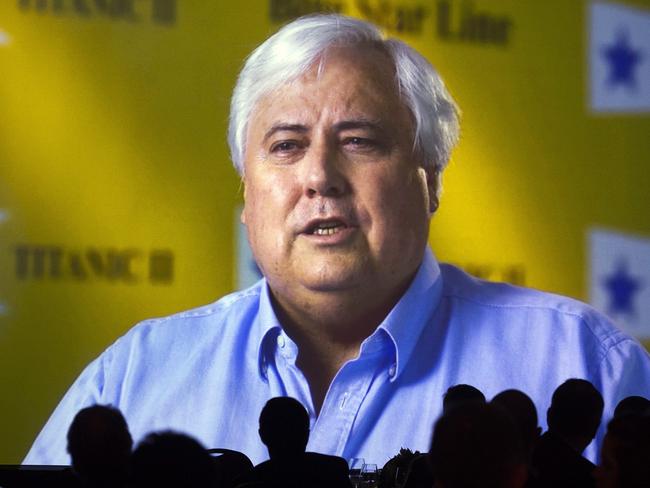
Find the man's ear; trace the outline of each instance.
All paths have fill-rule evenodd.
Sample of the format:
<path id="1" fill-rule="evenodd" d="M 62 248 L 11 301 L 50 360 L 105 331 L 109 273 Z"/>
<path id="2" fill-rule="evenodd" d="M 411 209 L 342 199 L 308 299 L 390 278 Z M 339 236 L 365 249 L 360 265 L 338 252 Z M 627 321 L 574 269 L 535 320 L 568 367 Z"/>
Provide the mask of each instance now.
<path id="1" fill-rule="evenodd" d="M 427 183 L 429 199 L 429 210 L 430 214 L 434 214 L 438 208 L 439 204 L 438 196 L 439 180 L 439 173 L 435 167 L 429 167 L 425 168 Z"/>
<path id="2" fill-rule="evenodd" d="M 245 193 L 246 186 L 244 177 L 242 175 L 240 182 L 239 190 L 241 193 L 244 200 L 244 203 L 241 210 L 240 215 L 240 222 L 245 225 L 246 225 L 246 191 Z"/>

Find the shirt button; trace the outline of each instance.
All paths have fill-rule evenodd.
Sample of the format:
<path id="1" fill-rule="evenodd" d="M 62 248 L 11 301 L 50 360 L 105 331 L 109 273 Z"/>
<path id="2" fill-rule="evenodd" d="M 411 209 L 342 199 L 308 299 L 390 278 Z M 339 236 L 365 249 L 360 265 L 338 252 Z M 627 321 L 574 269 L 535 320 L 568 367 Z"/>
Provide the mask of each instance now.
<path id="1" fill-rule="evenodd" d="M 349 393 L 347 392 L 345 392 L 342 397 L 342 399 L 340 405 L 340 409 L 343 410 L 349 397 Z"/>
<path id="2" fill-rule="evenodd" d="M 388 372 L 390 377 L 392 378 L 395 376 L 396 372 L 396 365 L 394 364 L 392 365 L 391 365 Z"/>
<path id="3" fill-rule="evenodd" d="M 280 348 L 284 348 L 285 346 L 285 340 L 284 336 L 280 335 L 277 339 L 277 343 Z"/>

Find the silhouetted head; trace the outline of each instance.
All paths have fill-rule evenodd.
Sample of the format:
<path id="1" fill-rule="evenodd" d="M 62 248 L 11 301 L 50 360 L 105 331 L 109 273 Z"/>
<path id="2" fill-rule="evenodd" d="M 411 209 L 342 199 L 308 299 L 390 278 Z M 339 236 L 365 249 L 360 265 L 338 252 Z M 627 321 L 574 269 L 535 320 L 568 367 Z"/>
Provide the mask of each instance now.
<path id="1" fill-rule="evenodd" d="M 409 449 L 405 448 L 401 448 L 399 453 L 387 461 L 381 471 L 378 482 L 378 488 L 392 488 L 396 486 L 403 486 L 411 464 L 415 459 L 423 455 L 423 454 L 418 451 L 413 452 Z"/>
<path id="2" fill-rule="evenodd" d="M 509 413 L 521 432 L 525 451 L 531 453 L 534 446 L 541 433 L 541 429 L 538 425 L 538 417 L 536 408 L 534 403 L 530 397 L 521 391 L 514 389 L 510 389 L 502 392 L 495 396 L 491 402 Z"/>
<path id="3" fill-rule="evenodd" d="M 547 412 L 547 420 L 549 431 L 562 437 L 570 443 L 573 447 L 582 452 L 595 436 L 601 420 L 604 404 L 602 396 L 590 382 L 582 379 L 569 379 L 557 388 L 552 397 L 551 405 Z"/>
<path id="4" fill-rule="evenodd" d="M 515 423 L 505 411 L 495 405 L 474 403 L 457 406 L 442 416 L 435 425 L 430 453 L 430 459 L 437 486 L 444 488 L 510 488 L 523 486 L 527 478 L 526 458 L 523 448 L 521 437 Z"/>
<path id="5" fill-rule="evenodd" d="M 466 384 L 459 384 L 454 386 L 449 387 L 443 398 L 443 414 L 456 407 L 468 403 L 473 403 L 484 404 L 486 401 L 484 394 L 479 390 L 473 386 Z"/>
<path id="6" fill-rule="evenodd" d="M 96 405 L 80 410 L 74 418 L 67 433 L 67 449 L 70 454 L 73 468 L 80 478 L 86 482 L 95 483 L 100 480 L 110 484 L 118 484 L 126 480 L 128 474 L 129 462 L 132 445 L 132 439 L 126 422 L 120 411 L 110 406 Z"/>
<path id="7" fill-rule="evenodd" d="M 132 457 L 133 485 L 137 488 L 200 488 L 214 486 L 216 477 L 215 464 L 209 453 L 198 441 L 187 435 L 169 431 L 148 434 L 137 446 Z"/>
<path id="8" fill-rule="evenodd" d="M 629 396 L 620 401 L 617 405 L 614 412 L 614 417 L 618 417 L 631 414 L 643 415 L 644 414 L 650 414 L 650 400 L 640 396 Z"/>
<path id="9" fill-rule="evenodd" d="M 261 412 L 259 422 L 259 433 L 262 441 L 267 447 L 271 458 L 296 456 L 305 451 L 309 436 L 309 416 L 306 410 L 298 400 L 288 397 L 276 397 L 268 401 Z"/>
<path id="10" fill-rule="evenodd" d="M 635 488 L 650 487 L 650 416 L 631 413 L 613 418 L 608 425 L 601 452 L 601 463 L 596 469 L 595 474 L 597 488 Z"/>

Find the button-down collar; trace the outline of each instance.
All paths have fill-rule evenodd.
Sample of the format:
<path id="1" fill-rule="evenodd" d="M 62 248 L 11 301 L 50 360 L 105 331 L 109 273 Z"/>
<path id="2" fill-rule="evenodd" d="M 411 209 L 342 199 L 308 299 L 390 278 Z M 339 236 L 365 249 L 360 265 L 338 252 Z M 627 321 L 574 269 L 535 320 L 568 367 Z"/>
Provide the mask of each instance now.
<path id="1" fill-rule="evenodd" d="M 371 354 L 385 348 L 388 337 L 393 361 L 389 371 L 390 381 L 396 380 L 404 369 L 410 358 L 422 331 L 440 299 L 442 286 L 439 266 L 431 250 L 427 248 L 421 265 L 408 289 L 378 328 L 361 345 L 360 355 Z M 264 281 L 261 290 L 259 314 L 256 325 L 260 339 L 258 350 L 258 358 L 262 377 L 266 378 L 266 366 L 273 358 L 280 343 L 284 344 L 282 355 L 294 363 L 297 350 L 295 343 L 284 332 L 273 309 L 268 283 Z"/>
<path id="2" fill-rule="evenodd" d="M 438 304 L 442 293 L 442 283 L 439 266 L 431 250 L 427 248 L 421 265 L 409 288 L 379 327 L 388 334 L 395 348 L 395 361 L 389 371 L 390 381 L 395 381 L 404 370 L 410 359 L 423 330 Z"/>

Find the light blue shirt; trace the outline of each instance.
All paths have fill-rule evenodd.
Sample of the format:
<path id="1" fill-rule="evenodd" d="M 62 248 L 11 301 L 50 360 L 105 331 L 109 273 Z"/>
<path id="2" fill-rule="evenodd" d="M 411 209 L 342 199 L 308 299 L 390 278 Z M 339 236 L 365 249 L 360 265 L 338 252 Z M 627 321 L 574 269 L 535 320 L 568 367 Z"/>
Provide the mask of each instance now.
<path id="1" fill-rule="evenodd" d="M 608 320 L 585 304 L 563 297 L 508 285 L 477 280 L 451 265 L 439 265 L 429 249 L 409 289 L 379 327 L 362 345 L 358 357 L 342 366 L 330 386 L 320 413 L 316 416 L 305 377 L 296 366 L 297 346 L 284 332 L 271 306 L 268 287 L 264 279 L 249 289 L 226 296 L 213 304 L 165 318 L 145 321 L 120 338 L 82 372 L 53 413 L 25 459 L 25 464 L 69 464 L 65 434 L 77 410 L 95 403 L 114 405 L 124 413 L 135 441 L 154 430 L 172 429 L 192 434 L 207 447 L 222 447 L 244 451 L 255 464 L 269 458 L 258 436 L 258 415 L 268 399 L 285 394 L 299 399 L 310 413 L 311 429 L 308 450 L 350 458 L 359 457 L 381 466 L 402 447 L 426 451 L 429 447 L 433 425 L 441 412 L 443 395 L 449 386 L 465 383 L 477 386 L 489 398 L 508 388 L 522 389 L 536 402 L 542 427 L 554 388 L 570 377 L 589 379 L 605 397 L 605 423 L 619 400 L 629 395 L 650 396 L 650 356 L 637 342 L 615 328 Z M 596 457 L 593 442 L 588 457 Z"/>

